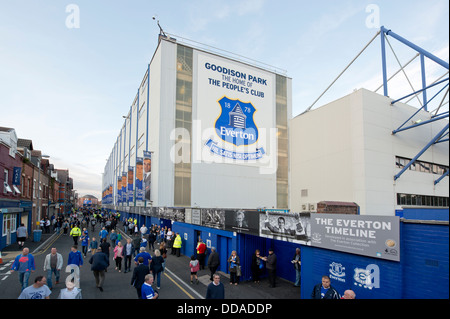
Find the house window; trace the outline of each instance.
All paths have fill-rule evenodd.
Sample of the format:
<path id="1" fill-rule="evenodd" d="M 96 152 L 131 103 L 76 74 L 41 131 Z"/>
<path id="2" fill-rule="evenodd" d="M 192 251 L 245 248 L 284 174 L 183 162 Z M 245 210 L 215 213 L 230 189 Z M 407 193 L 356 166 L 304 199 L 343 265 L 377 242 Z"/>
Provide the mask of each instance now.
<path id="1" fill-rule="evenodd" d="M 4 182 L 3 193 L 6 194 L 12 193 L 12 190 L 8 183 L 9 177 L 9 171 L 6 169 L 4 169 Z"/>

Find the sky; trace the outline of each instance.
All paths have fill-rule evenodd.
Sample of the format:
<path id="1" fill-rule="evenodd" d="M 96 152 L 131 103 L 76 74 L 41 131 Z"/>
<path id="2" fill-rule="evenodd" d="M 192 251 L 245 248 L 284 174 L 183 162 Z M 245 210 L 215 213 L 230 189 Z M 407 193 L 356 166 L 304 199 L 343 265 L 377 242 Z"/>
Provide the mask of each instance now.
<path id="1" fill-rule="evenodd" d="M 447 0 L 398 0 L 394 1 L 334 0 L 302 1 L 240 0 L 217 1 L 195 0 L 188 1 L 112 0 L 24 0 L 18 1 L 0 0 L 0 126 L 15 128 L 18 138 L 31 139 L 35 149 L 41 150 L 58 169 L 68 169 L 79 197 L 90 193 L 100 199 L 104 168 L 139 86 L 157 46 L 159 30 L 157 19 L 165 32 L 178 39 L 189 39 L 210 47 L 225 50 L 276 70 L 292 79 L 292 115 L 297 116 L 313 104 L 313 109 L 363 88 L 374 91 L 382 84 L 380 36 L 376 38 L 348 69 L 318 101 L 314 103 L 333 81 L 377 34 L 381 25 L 449 63 L 449 5 Z M 409 83 L 401 71 L 388 85 L 390 98 L 398 98 L 421 88 L 420 65 L 417 59 L 405 68 Z M 415 52 L 390 37 L 389 41 L 395 54 L 387 47 L 388 77 L 400 69 L 397 58 L 402 65 L 414 57 Z M 448 71 L 426 59 L 427 83 L 433 82 Z M 420 103 L 414 99 L 409 104 Z"/>

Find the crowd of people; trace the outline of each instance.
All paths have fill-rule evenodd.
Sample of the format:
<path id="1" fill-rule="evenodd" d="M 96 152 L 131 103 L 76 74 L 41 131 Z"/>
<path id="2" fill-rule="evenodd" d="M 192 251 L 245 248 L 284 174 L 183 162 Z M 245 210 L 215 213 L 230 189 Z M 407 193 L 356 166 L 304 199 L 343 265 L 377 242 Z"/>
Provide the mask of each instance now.
<path id="1" fill-rule="evenodd" d="M 61 290 L 58 299 L 82 299 L 79 283 L 79 268 L 83 266 L 85 257 L 90 253 L 89 263 L 94 276 L 97 288 L 102 292 L 106 273 L 110 263 L 110 253 L 112 253 L 116 271 L 125 273 L 133 271 L 130 284 L 136 289 L 137 297 L 141 299 L 156 299 L 161 285 L 161 274 L 164 270 L 168 252 L 179 258 L 182 242 L 180 234 L 167 227 L 139 225 L 135 218 L 120 218 L 120 213 L 112 213 L 100 210 L 82 209 L 73 212 L 66 218 L 58 217 L 44 218 L 41 224 L 46 233 L 52 226 L 54 232 L 60 232 L 64 235 L 72 237 L 73 241 L 67 262 L 68 267 L 71 267 L 71 275 L 65 280 L 66 288 Z M 53 274 L 58 285 L 64 261 L 61 255 L 54 246 L 45 258 L 43 269 L 46 275 L 36 277 L 34 282 L 30 287 L 28 284 L 30 273 L 36 270 L 34 258 L 28 248 L 24 247 L 25 238 L 17 237 L 23 252 L 17 256 L 11 268 L 12 272 L 17 271 L 22 289 L 19 299 L 41 299 L 48 298 L 53 288 Z M 206 262 L 207 247 L 202 239 L 198 238 L 196 253 L 190 257 L 189 265 L 191 284 L 198 284 L 198 271 L 208 268 L 210 272 L 210 283 L 207 288 L 206 299 L 225 299 L 225 290 L 217 271 L 221 262 L 216 248 L 212 246 Z M 276 287 L 276 278 L 277 258 L 272 248 L 268 248 L 268 256 L 262 256 L 258 248 L 252 255 L 250 267 L 254 284 L 259 284 L 263 269 L 267 270 L 269 287 Z M 311 295 L 312 299 L 355 299 L 355 293 L 351 290 L 345 291 L 342 297 L 330 284 L 330 277 L 324 276 L 321 283 L 315 286 Z M 227 260 L 230 277 L 229 285 L 239 285 L 242 273 L 241 259 L 234 249 Z M 300 250 L 298 247 L 291 261 L 296 273 L 295 287 L 300 287 L 301 271 Z M 116 228 L 120 220 L 122 222 L 124 234 L 129 234 L 124 242 L 120 231 Z M 80 242 L 82 251 L 77 250 Z M 156 282 L 156 290 L 152 287 Z M 148 252 L 153 252 L 153 256 Z"/>

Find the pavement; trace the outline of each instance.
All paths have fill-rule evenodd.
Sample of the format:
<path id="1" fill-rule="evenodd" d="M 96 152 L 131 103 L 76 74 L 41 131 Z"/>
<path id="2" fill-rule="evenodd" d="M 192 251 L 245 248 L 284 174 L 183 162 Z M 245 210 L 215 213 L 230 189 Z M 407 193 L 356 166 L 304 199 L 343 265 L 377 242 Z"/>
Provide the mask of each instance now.
<path id="1" fill-rule="evenodd" d="M 300 299 L 300 287 L 294 287 L 292 282 L 277 277 L 276 287 L 271 289 L 267 278 L 262 278 L 260 282 L 256 284 L 250 281 L 241 281 L 237 286 L 229 284 L 229 274 L 220 271 L 221 281 L 225 286 L 225 299 Z M 171 255 L 169 249 L 166 261 L 166 273 L 175 281 L 177 286 L 185 292 L 187 299 L 203 299 L 206 294 L 207 286 L 210 282 L 210 270 L 206 267 L 198 272 L 199 283 L 190 284 L 190 274 L 188 265 L 190 260 L 188 256 L 182 255 L 178 257 Z M 47 249 L 48 247 L 56 237 L 56 233 L 43 233 L 40 241 L 35 242 L 32 235 L 26 240 L 25 247 L 29 248 L 31 253 L 35 254 L 43 249 Z M 1 254 L 3 265 L 14 259 L 17 255 L 21 253 L 21 249 L 16 242 L 2 249 Z M 129 236 L 122 233 L 125 238 Z"/>

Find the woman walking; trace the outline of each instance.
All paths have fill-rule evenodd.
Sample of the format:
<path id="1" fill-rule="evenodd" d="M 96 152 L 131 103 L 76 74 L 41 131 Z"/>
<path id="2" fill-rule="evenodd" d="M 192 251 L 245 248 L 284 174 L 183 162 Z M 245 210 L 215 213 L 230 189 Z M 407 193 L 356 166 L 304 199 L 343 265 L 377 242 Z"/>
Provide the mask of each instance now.
<path id="1" fill-rule="evenodd" d="M 154 281 L 156 281 L 157 285 L 157 289 L 160 289 L 160 283 L 161 273 L 163 270 L 164 259 L 161 255 L 160 251 L 157 248 L 154 252 L 154 256 L 150 265 L 150 271 L 152 272 Z"/>
<path id="2" fill-rule="evenodd" d="M 116 263 L 116 265 L 115 269 L 120 271 L 121 273 L 121 265 L 123 257 L 123 247 L 121 242 L 118 242 L 114 249 L 114 259 Z"/>

